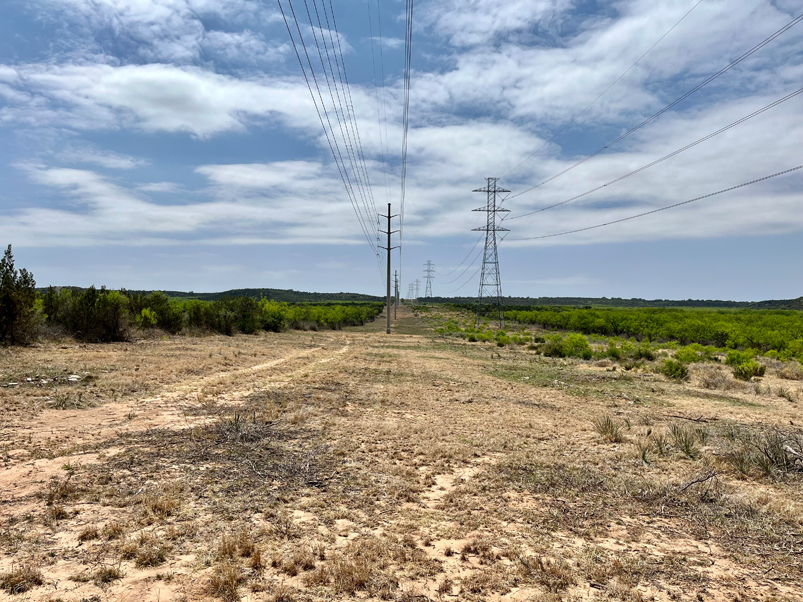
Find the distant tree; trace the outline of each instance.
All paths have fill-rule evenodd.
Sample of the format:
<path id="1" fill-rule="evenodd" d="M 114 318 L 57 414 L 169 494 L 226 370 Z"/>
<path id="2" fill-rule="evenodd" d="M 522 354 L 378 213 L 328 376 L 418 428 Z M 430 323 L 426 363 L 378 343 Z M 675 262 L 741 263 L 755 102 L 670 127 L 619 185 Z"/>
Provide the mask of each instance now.
<path id="1" fill-rule="evenodd" d="M 26 344 L 32 336 L 32 325 L 34 313 L 34 305 L 36 300 L 35 281 L 32 274 L 24 269 L 16 270 L 11 244 L 8 246 L 0 263 L 0 342 L 13 344 Z"/>

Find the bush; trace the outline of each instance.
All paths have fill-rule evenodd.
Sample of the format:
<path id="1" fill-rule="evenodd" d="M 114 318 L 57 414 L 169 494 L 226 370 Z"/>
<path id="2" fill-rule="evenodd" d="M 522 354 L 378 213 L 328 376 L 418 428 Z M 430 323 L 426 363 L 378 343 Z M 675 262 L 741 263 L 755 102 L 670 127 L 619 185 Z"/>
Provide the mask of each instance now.
<path id="1" fill-rule="evenodd" d="M 591 359 L 593 353 L 590 345 L 586 337 L 578 333 L 574 333 L 566 336 L 563 342 L 565 353 L 567 357 L 573 357 L 585 359 Z"/>
<path id="2" fill-rule="evenodd" d="M 635 348 L 631 355 L 634 360 L 644 360 L 653 361 L 655 358 L 655 354 L 651 346 L 647 343 L 648 344 L 643 344 Z"/>
<path id="3" fill-rule="evenodd" d="M 682 363 L 673 359 L 668 359 L 663 362 L 659 369 L 659 372 L 671 379 L 680 381 L 688 379 L 688 368 Z"/>
<path id="4" fill-rule="evenodd" d="M 11 245 L 9 245 L 0 263 L 0 342 L 14 344 L 27 344 L 34 337 L 35 313 L 34 305 L 36 297 L 34 276 L 25 269 L 16 270 Z"/>
<path id="5" fill-rule="evenodd" d="M 558 336 L 553 336 L 543 343 L 538 349 L 544 356 L 560 358 L 566 357 L 566 352 L 563 340 Z"/>
<path id="6" fill-rule="evenodd" d="M 734 377 L 740 380 L 749 381 L 754 377 L 759 376 L 764 376 L 765 372 L 765 367 L 757 362 L 752 360 L 733 367 L 733 373 Z"/>
<path id="7" fill-rule="evenodd" d="M 621 360 L 623 357 L 623 353 L 621 349 L 616 346 L 615 342 L 609 340 L 607 348 L 604 355 L 612 359 L 617 360 Z"/>
<path id="8" fill-rule="evenodd" d="M 753 350 L 748 349 L 742 352 L 734 350 L 728 351 L 725 363 L 731 366 L 737 366 L 753 360 L 756 354 L 757 353 Z"/>
<path id="9" fill-rule="evenodd" d="M 262 326 L 266 331 L 279 332 L 286 327 L 287 304 L 263 299 L 259 305 L 259 309 L 261 318 Z"/>
<path id="10" fill-rule="evenodd" d="M 55 308 L 56 312 L 48 317 L 49 322 L 61 325 L 77 338 L 91 342 L 111 342 L 128 340 L 129 297 L 118 291 L 107 291 L 104 286 L 100 291 L 92 286 L 83 291 L 75 292 L 65 289 L 59 293 L 58 298 L 54 298 L 52 288 L 48 293 L 45 305 Z"/>

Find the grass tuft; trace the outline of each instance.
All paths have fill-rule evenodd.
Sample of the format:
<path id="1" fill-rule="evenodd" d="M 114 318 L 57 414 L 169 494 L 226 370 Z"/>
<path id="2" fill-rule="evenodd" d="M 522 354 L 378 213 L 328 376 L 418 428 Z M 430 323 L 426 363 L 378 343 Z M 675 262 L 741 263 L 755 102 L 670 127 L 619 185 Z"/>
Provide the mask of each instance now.
<path id="1" fill-rule="evenodd" d="M 0 575 L 0 589 L 7 591 L 10 594 L 18 594 L 26 592 L 33 588 L 44 584 L 44 578 L 40 570 L 29 565 L 22 566 Z"/>
<path id="2" fill-rule="evenodd" d="M 595 419 L 593 422 L 594 430 L 609 442 L 614 443 L 618 443 L 623 441 L 622 426 L 610 416 L 607 416 Z"/>

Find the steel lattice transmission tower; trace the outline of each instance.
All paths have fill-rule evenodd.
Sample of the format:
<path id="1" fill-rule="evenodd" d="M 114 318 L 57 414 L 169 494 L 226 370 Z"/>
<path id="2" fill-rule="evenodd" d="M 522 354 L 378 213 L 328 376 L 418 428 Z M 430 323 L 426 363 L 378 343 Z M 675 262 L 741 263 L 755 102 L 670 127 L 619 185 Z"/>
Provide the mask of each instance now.
<path id="1" fill-rule="evenodd" d="M 502 199 L 497 198 L 500 193 L 507 193 L 511 191 L 498 187 L 499 178 L 489 177 L 485 188 L 477 189 L 472 192 L 482 192 L 487 194 L 487 202 L 485 206 L 472 211 L 486 212 L 486 225 L 472 230 L 486 232 L 485 244 L 479 289 L 476 319 L 476 326 L 479 326 L 483 299 L 494 299 L 498 312 L 500 329 L 504 324 L 504 318 L 502 304 L 501 278 L 499 270 L 497 232 L 510 231 L 498 225 L 497 218 L 498 213 L 510 212 L 509 210 L 501 208 Z"/>
<path id="2" fill-rule="evenodd" d="M 432 280 L 434 277 L 435 270 L 431 260 L 428 260 L 426 264 L 426 268 L 424 271 L 426 275 L 425 277 L 426 281 L 424 298 L 432 298 Z"/>
<path id="3" fill-rule="evenodd" d="M 416 279 L 414 282 L 415 297 L 416 301 L 420 296 L 420 280 Z"/>

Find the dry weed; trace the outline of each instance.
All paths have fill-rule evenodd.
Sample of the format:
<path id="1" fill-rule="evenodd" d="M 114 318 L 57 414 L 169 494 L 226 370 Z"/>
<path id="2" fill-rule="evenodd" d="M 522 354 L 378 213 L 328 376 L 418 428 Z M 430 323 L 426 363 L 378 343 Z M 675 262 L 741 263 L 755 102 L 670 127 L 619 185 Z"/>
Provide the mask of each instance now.
<path id="1" fill-rule="evenodd" d="M 240 566 L 232 562 L 224 562 L 216 567 L 210 579 L 209 586 L 209 590 L 211 594 L 220 598 L 226 602 L 239 602 L 240 598 L 238 588 L 246 579 Z"/>
<path id="2" fill-rule="evenodd" d="M 778 372 L 778 377 L 789 380 L 803 380 L 803 370 L 798 362 L 794 361 L 785 362 L 783 366 Z"/>
<path id="3" fill-rule="evenodd" d="M 563 591 L 575 583 L 574 572 L 571 566 L 563 558 L 546 558 L 538 556 L 536 557 L 519 557 L 520 564 L 522 568 L 522 576 L 539 584 L 544 587 L 551 593 L 558 593 Z"/>
<path id="4" fill-rule="evenodd" d="M 40 570 L 27 564 L 12 570 L 6 573 L 0 574 L 0 589 L 7 591 L 10 594 L 18 594 L 26 592 L 33 588 L 44 584 L 44 578 Z"/>
<path id="5" fill-rule="evenodd" d="M 613 417 L 609 416 L 598 418 L 593 421 L 594 430 L 609 442 L 614 443 L 618 443 L 623 441 L 622 429 L 622 425 L 616 421 Z"/>
<path id="6" fill-rule="evenodd" d="M 727 390 L 740 389 L 743 387 L 743 383 L 736 381 L 728 371 L 722 367 L 717 365 L 703 364 L 695 367 L 694 374 L 698 385 L 703 388 L 714 390 Z"/>
<path id="7" fill-rule="evenodd" d="M 271 566 L 291 576 L 295 576 L 305 571 L 309 571 L 315 568 L 316 564 L 316 559 L 311 549 L 305 546 L 293 549 L 291 552 L 274 555 L 271 561 Z"/>
<path id="8" fill-rule="evenodd" d="M 105 538 L 109 540 L 113 540 L 118 539 L 123 536 L 125 532 L 125 528 L 119 521 L 113 521 L 106 524 L 102 529 L 102 533 Z"/>
<path id="9" fill-rule="evenodd" d="M 78 536 L 78 541 L 83 542 L 96 539 L 99 537 L 99 532 L 96 526 L 88 526 L 81 531 Z"/>

